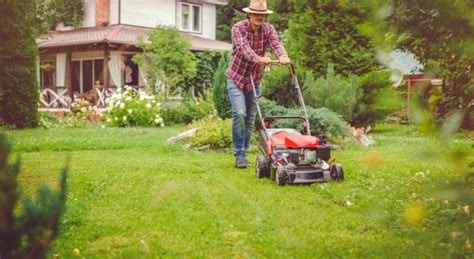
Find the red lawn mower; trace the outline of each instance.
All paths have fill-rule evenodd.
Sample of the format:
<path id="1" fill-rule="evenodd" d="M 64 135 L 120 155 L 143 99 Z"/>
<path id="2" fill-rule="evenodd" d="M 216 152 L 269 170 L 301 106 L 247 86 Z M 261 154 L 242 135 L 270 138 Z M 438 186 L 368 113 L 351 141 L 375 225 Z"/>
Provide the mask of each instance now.
<path id="1" fill-rule="evenodd" d="M 271 178 L 277 185 L 294 184 L 311 184 L 317 182 L 340 181 L 344 180 L 344 172 L 341 165 L 334 163 L 335 159 L 330 157 L 330 148 L 324 135 L 311 136 L 310 125 L 306 109 L 299 84 L 296 75 L 293 64 L 288 64 L 292 78 L 301 106 L 303 112 L 303 116 L 290 116 L 284 115 L 263 117 L 259 102 L 259 97 L 255 89 L 253 74 L 250 77 L 253 88 L 254 98 L 260 120 L 256 122 L 257 137 L 259 153 L 256 160 L 256 174 L 257 178 Z M 271 124 L 278 120 L 301 120 L 304 127 L 303 134 L 296 129 L 288 128 L 271 128 Z M 279 61 L 272 61 L 271 65 L 279 65 Z"/>

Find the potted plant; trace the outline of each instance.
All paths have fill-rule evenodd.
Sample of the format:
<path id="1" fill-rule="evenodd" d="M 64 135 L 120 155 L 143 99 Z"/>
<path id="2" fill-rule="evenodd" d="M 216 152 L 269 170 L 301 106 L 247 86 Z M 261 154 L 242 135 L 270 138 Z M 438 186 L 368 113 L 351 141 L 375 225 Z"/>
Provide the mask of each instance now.
<path id="1" fill-rule="evenodd" d="M 54 71 L 54 65 L 51 63 L 46 63 L 44 64 L 43 64 L 39 67 L 45 72 L 50 72 Z"/>

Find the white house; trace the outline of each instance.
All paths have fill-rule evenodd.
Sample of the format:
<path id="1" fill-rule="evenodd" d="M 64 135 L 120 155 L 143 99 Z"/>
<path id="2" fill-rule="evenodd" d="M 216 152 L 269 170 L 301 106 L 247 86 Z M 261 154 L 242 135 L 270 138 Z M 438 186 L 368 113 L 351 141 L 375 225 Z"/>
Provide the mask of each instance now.
<path id="1" fill-rule="evenodd" d="M 65 107 L 74 94 L 79 94 L 93 90 L 96 90 L 101 98 L 106 90 L 115 88 L 126 84 L 139 87 L 143 87 L 146 83 L 138 66 L 131 61 L 132 56 L 141 51 L 136 45 L 140 38 L 147 39 L 147 32 L 158 25 L 174 26 L 186 37 L 190 39 L 193 51 L 220 50 L 231 50 L 231 44 L 215 40 L 216 28 L 216 6 L 227 4 L 228 0 L 194 0 L 190 1 L 180 0 L 83 0 L 85 12 L 82 27 L 74 29 L 65 27 L 61 23 L 56 27 L 56 31 L 37 39 L 40 55 L 39 77 L 41 93 L 40 105 L 44 108 Z M 96 82 L 100 85 L 99 89 L 94 89 Z M 98 102 L 103 105 L 103 97 Z"/>

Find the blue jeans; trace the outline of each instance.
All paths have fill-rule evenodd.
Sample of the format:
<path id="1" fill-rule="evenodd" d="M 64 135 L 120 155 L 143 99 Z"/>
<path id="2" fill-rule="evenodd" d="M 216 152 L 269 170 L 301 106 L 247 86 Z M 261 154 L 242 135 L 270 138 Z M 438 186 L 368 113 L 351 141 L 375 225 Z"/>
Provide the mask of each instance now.
<path id="1" fill-rule="evenodd" d="M 233 110 L 232 121 L 232 139 L 234 152 L 234 156 L 238 159 L 246 159 L 246 155 L 250 145 L 250 141 L 254 126 L 257 110 L 256 105 L 254 102 L 254 95 L 253 90 L 248 91 L 242 90 L 231 80 L 227 78 L 227 88 Z M 261 87 L 257 85 L 256 89 L 257 95 L 261 95 Z"/>

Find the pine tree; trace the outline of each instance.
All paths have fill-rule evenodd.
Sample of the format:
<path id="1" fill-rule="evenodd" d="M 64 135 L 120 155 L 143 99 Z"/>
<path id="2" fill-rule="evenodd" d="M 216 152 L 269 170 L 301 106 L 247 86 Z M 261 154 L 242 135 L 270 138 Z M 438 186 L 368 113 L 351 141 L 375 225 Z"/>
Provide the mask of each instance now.
<path id="1" fill-rule="evenodd" d="M 223 55 L 218 64 L 218 66 L 213 79 L 213 100 L 215 108 L 219 116 L 224 119 L 226 118 L 230 118 L 232 114 L 232 109 L 230 99 L 227 92 L 227 78 L 225 74 L 230 61 L 228 53 L 227 55 Z"/>
<path id="2" fill-rule="evenodd" d="M 15 215 L 14 210 L 20 197 L 17 179 L 20 169 L 20 158 L 12 165 L 8 165 L 8 157 L 11 150 L 11 146 L 4 135 L 0 133 L 0 241 L 0 258 L 46 258 L 51 241 L 57 236 L 60 219 L 65 210 L 66 200 L 66 192 L 67 166 L 61 171 L 60 187 L 60 191 L 55 192 L 46 187 L 40 187 L 37 192 L 37 201 L 35 202 L 29 197 L 23 199 L 23 212 L 20 216 Z"/>
<path id="3" fill-rule="evenodd" d="M 370 44 L 368 38 L 359 33 L 358 26 L 364 22 L 368 11 L 360 4 L 353 1 L 349 4 L 345 5 L 342 1 L 332 0 L 292 0 L 295 13 L 291 16 L 289 24 L 289 38 L 287 46 L 288 52 L 294 63 L 310 69 L 318 76 L 325 74 L 328 63 L 333 63 L 335 72 L 344 76 L 352 74 L 357 75 L 361 75 L 371 71 L 376 64 L 375 50 Z"/>

